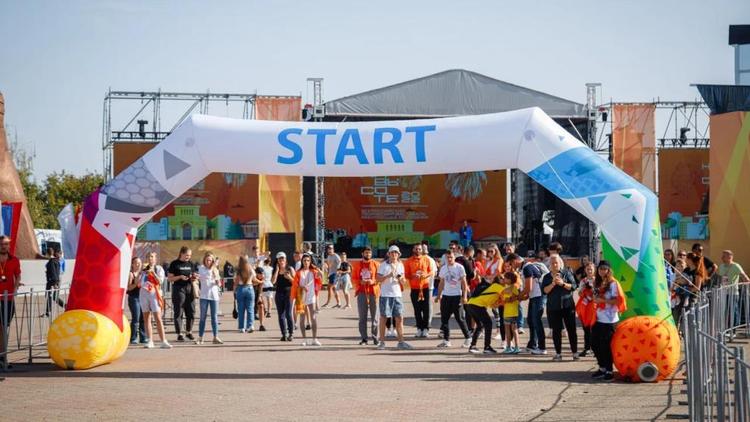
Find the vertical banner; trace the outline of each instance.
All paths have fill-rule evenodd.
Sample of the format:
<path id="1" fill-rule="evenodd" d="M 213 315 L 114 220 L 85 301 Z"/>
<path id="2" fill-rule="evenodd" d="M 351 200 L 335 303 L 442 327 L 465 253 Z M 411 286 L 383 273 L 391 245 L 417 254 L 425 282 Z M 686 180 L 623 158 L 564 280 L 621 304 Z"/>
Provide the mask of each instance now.
<path id="1" fill-rule="evenodd" d="M 19 202 L 3 202 L 0 208 L 1 212 L 0 215 L 2 219 L 2 230 L 1 234 L 8 236 L 11 238 L 10 250 L 11 254 L 16 254 L 15 253 L 23 203 Z"/>
<path id="2" fill-rule="evenodd" d="M 672 149 L 662 148 L 659 152 L 658 160 L 659 168 L 659 200 L 660 220 L 662 224 L 662 234 L 664 239 L 704 239 L 708 238 L 709 169 L 709 149 Z"/>
<path id="3" fill-rule="evenodd" d="M 750 265 L 750 249 L 748 245 L 750 235 L 750 112 L 733 112 L 710 116 L 711 131 L 710 160 L 711 175 L 710 182 L 711 195 L 710 208 L 710 245 L 714 255 L 718 256 L 720 250 L 731 249 L 735 255 L 735 260 L 746 268 Z"/>
<path id="4" fill-rule="evenodd" d="M 261 235 L 276 232 L 295 233 L 298 244 L 302 238 L 302 195 L 301 176 L 287 176 L 259 175 L 259 228 Z M 301 113 L 301 97 L 287 97 L 257 96 L 255 102 L 255 117 L 259 120 L 300 121 Z"/>
<path id="5" fill-rule="evenodd" d="M 655 104 L 614 104 L 613 108 L 612 139 L 613 161 L 615 165 L 653 191 L 656 190 L 656 170 L 655 156 L 656 146 L 654 116 Z"/>

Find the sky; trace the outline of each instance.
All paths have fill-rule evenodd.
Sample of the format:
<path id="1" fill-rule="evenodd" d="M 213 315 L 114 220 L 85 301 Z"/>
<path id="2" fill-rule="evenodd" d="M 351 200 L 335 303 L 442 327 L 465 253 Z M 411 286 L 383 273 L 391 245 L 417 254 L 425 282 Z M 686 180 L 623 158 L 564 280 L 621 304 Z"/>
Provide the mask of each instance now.
<path id="1" fill-rule="evenodd" d="M 222 1 L 28 1 L 0 0 L 0 90 L 5 96 L 6 128 L 22 147 L 36 152 L 34 168 L 37 179 L 61 169 L 76 174 L 102 170 L 102 101 L 107 90 L 207 91 L 307 96 L 306 77 L 324 77 L 324 100 L 330 100 L 453 68 L 461 68 L 579 102 L 585 102 L 585 82 L 602 82 L 602 101 L 695 100 L 699 96 L 692 83 L 732 84 L 734 52 L 727 43 L 729 24 L 750 24 L 750 0 L 525 1 Z"/>

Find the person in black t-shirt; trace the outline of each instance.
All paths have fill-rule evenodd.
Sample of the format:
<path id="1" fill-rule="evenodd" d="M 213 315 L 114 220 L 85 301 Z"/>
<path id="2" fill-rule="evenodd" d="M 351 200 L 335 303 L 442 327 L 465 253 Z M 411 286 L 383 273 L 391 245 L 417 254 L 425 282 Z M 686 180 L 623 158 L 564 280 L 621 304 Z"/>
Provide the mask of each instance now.
<path id="1" fill-rule="evenodd" d="M 190 261 L 192 253 L 188 247 L 184 246 L 180 249 L 179 258 L 171 262 L 168 269 L 167 279 L 172 285 L 172 298 L 174 314 L 174 321 L 178 342 L 183 342 L 187 338 L 194 341 L 194 337 L 191 332 L 195 313 L 194 304 L 193 281 L 197 279 L 197 268 L 196 264 Z M 183 311 L 185 316 L 185 330 L 187 332 L 183 335 L 181 319 L 183 315 Z"/>
<path id="2" fill-rule="evenodd" d="M 573 297 L 577 284 L 571 271 L 565 269 L 563 259 L 558 255 L 551 255 L 550 260 L 550 272 L 544 276 L 541 287 L 543 292 L 548 296 L 546 304 L 548 323 L 552 330 L 553 341 L 556 353 L 553 360 L 562 361 L 562 330 L 564 325 L 567 332 L 573 359 L 578 361 L 575 304 Z"/>
<path id="3" fill-rule="evenodd" d="M 291 342 L 293 339 L 294 326 L 293 309 L 291 305 L 291 289 L 295 274 L 295 270 L 287 264 L 287 258 L 285 252 L 278 252 L 276 255 L 276 261 L 273 266 L 272 283 L 275 288 L 275 302 L 277 310 L 280 330 L 282 335 L 281 341 L 287 341 Z"/>

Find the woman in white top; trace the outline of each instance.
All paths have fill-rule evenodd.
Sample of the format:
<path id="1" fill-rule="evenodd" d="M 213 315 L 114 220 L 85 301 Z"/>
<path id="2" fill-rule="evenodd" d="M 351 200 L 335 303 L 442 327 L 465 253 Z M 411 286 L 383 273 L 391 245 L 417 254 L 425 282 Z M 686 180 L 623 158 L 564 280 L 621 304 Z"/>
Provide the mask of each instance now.
<path id="1" fill-rule="evenodd" d="M 592 374 L 592 378 L 608 381 L 613 380 L 613 358 L 610 344 L 615 331 L 616 326 L 619 321 L 619 312 L 624 309 L 625 299 L 622 295 L 622 290 L 612 272 L 611 266 L 608 261 L 603 260 L 598 263 L 594 287 L 594 302 L 596 306 L 596 321 L 591 331 L 591 343 L 599 368 L 596 372 Z"/>
<path id="2" fill-rule="evenodd" d="M 145 347 L 150 348 L 154 347 L 152 332 L 151 315 L 156 320 L 157 330 L 161 340 L 161 348 L 168 349 L 172 347 L 166 340 L 162 317 L 163 308 L 162 287 L 166 279 L 165 271 L 161 266 L 157 264 L 157 256 L 155 252 L 150 252 L 147 256 L 147 263 L 142 272 L 138 287 L 140 288 L 139 297 L 141 308 L 144 318 L 145 330 L 149 341 Z"/>
<path id="3" fill-rule="evenodd" d="M 312 264 L 312 257 L 308 254 L 304 254 L 301 260 L 300 270 L 295 273 L 295 282 L 293 288 L 294 293 L 292 296 L 293 308 L 299 311 L 303 316 L 300 325 L 303 338 L 302 346 L 322 346 L 318 338 L 316 300 L 316 278 L 320 279 L 322 276 L 321 272 Z M 313 336 L 312 340 L 308 341 L 306 337 L 306 323 L 310 323 Z"/>
<path id="4" fill-rule="evenodd" d="M 195 344 L 203 344 L 208 309 L 210 306 L 211 316 L 211 325 L 214 344 L 223 344 L 223 341 L 218 338 L 218 309 L 220 298 L 220 293 L 219 286 L 221 282 L 221 277 L 218 269 L 216 265 L 216 257 L 208 251 L 204 256 L 202 264 L 198 268 L 198 274 L 200 286 L 200 308 L 199 337 Z"/>

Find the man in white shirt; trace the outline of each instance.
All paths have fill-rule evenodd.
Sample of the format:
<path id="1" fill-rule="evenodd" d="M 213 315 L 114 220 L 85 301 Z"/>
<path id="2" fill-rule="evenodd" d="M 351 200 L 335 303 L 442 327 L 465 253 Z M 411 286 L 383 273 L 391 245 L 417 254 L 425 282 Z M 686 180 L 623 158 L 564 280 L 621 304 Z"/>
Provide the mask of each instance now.
<path id="1" fill-rule="evenodd" d="M 394 245 L 389 248 L 387 260 L 380 264 L 377 273 L 376 282 L 380 284 L 380 293 L 379 304 L 380 314 L 379 339 L 378 350 L 385 350 L 385 324 L 386 318 L 392 318 L 397 332 L 398 344 L 398 349 L 407 350 L 412 349 L 412 346 L 405 342 L 403 338 L 403 314 L 402 285 L 405 281 L 404 272 L 404 267 L 399 258 L 401 254 L 398 246 Z"/>
<path id="2" fill-rule="evenodd" d="M 469 347 L 471 343 L 470 335 L 464 319 L 464 315 L 463 306 L 467 300 L 468 288 L 465 269 L 462 265 L 455 262 L 455 256 L 452 250 L 445 253 L 447 263 L 440 268 L 439 276 L 438 295 L 435 302 L 440 304 L 441 320 L 441 331 L 443 335 L 443 340 L 437 347 L 442 348 L 451 347 L 450 336 L 449 321 L 452 314 L 454 316 L 464 337 L 463 347 Z"/>

